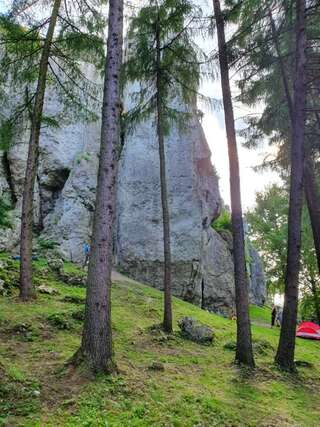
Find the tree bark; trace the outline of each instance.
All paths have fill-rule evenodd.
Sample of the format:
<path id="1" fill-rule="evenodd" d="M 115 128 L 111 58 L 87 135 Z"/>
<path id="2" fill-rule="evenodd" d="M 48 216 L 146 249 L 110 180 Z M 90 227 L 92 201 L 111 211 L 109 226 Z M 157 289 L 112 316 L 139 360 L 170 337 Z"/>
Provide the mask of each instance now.
<path id="1" fill-rule="evenodd" d="M 304 167 L 304 188 L 307 204 L 310 219 L 313 235 L 314 244 L 316 253 L 318 269 L 320 273 L 320 205 L 316 182 L 314 168 L 314 163 L 310 156 L 306 156 Z"/>
<path id="2" fill-rule="evenodd" d="M 311 155 L 310 148 L 305 148 L 305 158 L 303 175 L 304 185 L 304 191 L 312 229 L 314 245 L 316 253 L 318 269 L 320 274 L 320 205 L 314 171 L 314 162 Z M 286 96 L 290 120 L 291 122 L 291 129 L 293 129 L 295 120 L 293 104 L 287 75 L 279 44 L 279 40 L 272 14 L 270 7 L 268 11 L 274 44 L 276 49 L 280 67 L 283 84 Z M 320 126 L 320 121 L 317 114 L 318 122 Z"/>
<path id="3" fill-rule="evenodd" d="M 46 85 L 47 74 L 50 52 L 61 0 L 55 0 L 53 6 L 49 25 L 42 51 L 39 68 L 39 72 L 36 92 L 32 116 L 28 153 L 24 184 L 22 203 L 20 246 L 20 299 L 25 300 L 35 297 L 35 292 L 32 281 L 32 251 L 33 229 L 33 204 L 35 180 L 37 171 L 38 161 L 39 142 L 44 100 Z"/>
<path id="4" fill-rule="evenodd" d="M 120 72 L 122 60 L 123 28 L 123 0 L 109 0 L 109 7 L 107 53 L 106 60 L 102 115 L 101 140 L 95 212 L 94 217 L 92 243 L 88 272 L 85 317 L 81 347 L 75 356 L 76 363 L 85 362 L 93 372 L 105 372 L 109 373 L 114 370 L 111 317 L 111 283 L 113 228 L 116 203 L 116 183 L 118 164 L 118 152 L 120 140 Z"/>
<path id="5" fill-rule="evenodd" d="M 291 153 L 291 171 L 290 196 L 288 222 L 288 245 L 287 262 L 285 284 L 285 296 L 283 314 L 283 319 L 278 348 L 275 361 L 281 369 L 295 371 L 294 357 L 297 314 L 300 261 L 301 233 L 301 218 L 303 194 L 304 145 L 305 121 L 306 89 L 306 46 L 305 23 L 305 0 L 296 0 L 296 12 L 297 16 L 296 31 L 296 61 L 294 85 L 294 95 L 293 114 L 294 116 Z"/>
<path id="6" fill-rule="evenodd" d="M 172 332 L 172 308 L 171 285 L 171 254 L 170 231 L 170 220 L 168 204 L 166 168 L 163 125 L 163 113 L 161 101 L 161 56 L 160 33 L 159 23 L 157 26 L 156 37 L 157 70 L 156 83 L 157 123 L 157 132 L 159 153 L 160 169 L 160 176 L 161 198 L 162 207 L 163 229 L 164 257 L 164 308 L 163 327 L 166 332 Z"/>
<path id="7" fill-rule="evenodd" d="M 232 229 L 234 249 L 233 248 L 235 283 L 236 303 L 237 319 L 237 338 L 236 361 L 250 367 L 254 367 L 254 361 L 252 347 L 251 329 L 249 315 L 248 279 L 246 269 L 243 221 L 242 212 L 239 167 L 233 109 L 229 77 L 229 70 L 227 52 L 227 48 L 225 39 L 224 22 L 219 0 L 213 0 L 214 12 L 216 21 L 218 41 L 221 82 L 228 146 L 230 177 L 231 209 Z"/>

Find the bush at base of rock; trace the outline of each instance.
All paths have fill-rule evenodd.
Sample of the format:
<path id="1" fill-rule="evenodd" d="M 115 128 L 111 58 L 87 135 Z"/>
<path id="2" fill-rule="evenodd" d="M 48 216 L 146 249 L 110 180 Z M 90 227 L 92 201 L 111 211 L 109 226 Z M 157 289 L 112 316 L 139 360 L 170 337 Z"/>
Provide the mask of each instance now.
<path id="1" fill-rule="evenodd" d="M 185 338 L 198 343 L 203 344 L 209 344 L 213 342 L 214 336 L 214 332 L 209 326 L 202 324 L 195 319 L 191 317 L 183 317 L 178 323 L 179 328 L 180 326 L 181 331 L 181 335 Z"/>

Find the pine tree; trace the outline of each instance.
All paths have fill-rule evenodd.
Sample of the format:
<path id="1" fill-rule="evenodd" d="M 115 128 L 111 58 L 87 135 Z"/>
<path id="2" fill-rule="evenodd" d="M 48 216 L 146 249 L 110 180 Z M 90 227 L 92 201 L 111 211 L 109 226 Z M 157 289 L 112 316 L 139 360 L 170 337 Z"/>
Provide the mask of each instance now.
<path id="1" fill-rule="evenodd" d="M 181 100 L 190 107 L 196 96 L 200 74 L 197 54 L 202 54 L 191 41 L 188 32 L 188 27 L 194 18 L 191 4 L 186 0 L 151 0 L 149 5 L 141 9 L 131 21 L 128 36 L 128 50 L 124 73 L 124 81 L 140 81 L 140 89 L 133 97 L 136 104 L 128 114 L 127 121 L 131 127 L 150 116 L 154 116 L 156 120 L 156 131 L 158 143 L 159 154 L 164 253 L 164 306 L 163 329 L 168 332 L 172 331 L 171 274 L 170 212 L 170 207 L 168 201 L 168 180 L 167 176 L 165 138 L 169 133 L 173 123 L 177 123 L 182 126 L 182 122 L 188 122 L 189 114 L 175 108 L 174 101 Z"/>
<path id="2" fill-rule="evenodd" d="M 123 0 L 110 0 L 109 5 L 107 52 L 105 66 L 100 155 L 93 230 L 92 245 L 89 263 L 88 272 L 85 317 L 81 346 L 74 358 L 75 363 L 85 363 L 93 372 L 112 372 L 115 368 L 113 357 L 111 313 L 111 283 L 113 228 L 116 203 L 116 187 L 118 156 L 120 141 L 120 71 L 122 60 L 123 28 Z"/>
<path id="3" fill-rule="evenodd" d="M 44 99 L 46 88 L 47 73 L 50 53 L 53 38 L 59 10 L 61 4 L 61 0 L 54 0 L 49 25 L 40 59 L 39 72 L 35 99 L 31 116 L 32 118 L 27 161 L 24 184 L 21 219 L 20 256 L 20 299 L 27 300 L 35 296 L 34 289 L 32 283 L 32 261 L 33 205 L 33 195 L 36 175 L 41 123 L 41 119 L 43 112 Z"/>
<path id="4" fill-rule="evenodd" d="M 306 155 L 303 167 L 304 188 L 313 229 L 314 243 L 318 258 L 320 254 L 319 238 L 320 232 L 319 216 L 320 206 L 317 199 L 316 181 L 314 175 L 313 153 L 315 152 L 315 145 L 310 137 L 318 130 L 314 128 L 317 121 L 309 113 L 308 120 L 302 119 L 308 110 L 307 106 L 315 96 L 318 78 L 312 63 L 317 56 L 316 41 L 319 36 L 318 2 L 310 1 L 307 8 L 303 7 L 302 18 L 306 22 L 301 26 L 299 34 L 308 33 L 309 42 L 308 51 L 304 40 L 304 47 L 298 52 L 296 48 L 298 39 L 294 32 L 299 21 L 297 12 L 302 5 L 298 2 L 294 0 L 285 3 L 281 1 L 261 2 L 249 1 L 235 6 L 233 1 L 228 1 L 229 6 L 233 6 L 232 12 L 240 26 L 234 38 L 234 46 L 237 45 L 234 62 L 241 75 L 239 86 L 241 90 L 240 100 L 251 106 L 262 99 L 266 105 L 261 117 L 251 117 L 247 119 L 249 127 L 242 135 L 248 138 L 247 146 L 256 146 L 263 137 L 267 135 L 270 142 L 278 146 L 278 153 L 275 159 L 263 163 L 267 166 L 278 169 L 285 179 L 291 169 L 292 190 L 291 195 L 292 208 L 289 213 L 289 231 L 286 276 L 286 294 L 281 343 L 282 357 L 277 356 L 276 361 L 283 369 L 294 370 L 294 349 L 298 292 L 300 240 L 301 192 L 302 178 L 299 174 L 304 151 Z M 298 54 L 306 56 L 303 60 L 304 64 L 297 74 Z M 303 97 L 298 102 L 298 91 Z M 301 122 L 297 128 L 297 117 Z M 317 113 L 317 107 L 312 109 Z"/>
<path id="5" fill-rule="evenodd" d="M 35 296 L 32 280 L 32 250 L 33 228 L 33 194 L 38 162 L 38 154 L 41 126 L 44 123 L 58 126 L 58 119 L 45 117 L 43 113 L 46 88 L 53 80 L 58 88 L 57 97 L 63 93 L 62 99 L 65 107 L 74 112 L 84 112 L 88 119 L 89 111 L 82 104 L 83 94 L 89 85 L 81 83 L 84 77 L 76 57 L 82 51 L 83 60 L 92 60 L 98 51 L 103 58 L 101 41 L 94 35 L 100 24 L 100 21 L 88 3 L 79 2 L 78 6 L 83 13 L 81 20 L 83 29 L 89 27 L 93 33 L 89 35 L 77 27 L 69 15 L 67 2 L 62 6 L 61 0 L 53 0 L 50 19 L 41 20 L 41 24 L 33 25 L 28 24 L 29 18 L 25 16 L 25 10 L 36 6 L 41 1 L 31 2 L 24 0 L 15 1 L 9 14 L 1 16 L 1 40 L 3 47 L 3 60 L 1 64 L 0 73 L 8 75 L 12 87 L 17 86 L 25 91 L 19 104 L 14 106 L 13 114 L 7 117 L 4 111 L 1 129 L 5 129 L 12 134 L 12 129 L 16 124 L 26 113 L 31 123 L 28 155 L 26 168 L 22 203 L 21 224 L 20 255 L 21 260 L 20 269 L 20 296 L 23 301 Z M 89 9 L 97 25 L 93 26 L 84 12 Z M 5 96 L 8 89 L 4 80 L 2 87 L 2 96 Z M 46 36 L 42 39 L 42 34 L 46 25 L 48 25 Z M 24 28 L 25 21 L 29 27 Z M 65 14 L 63 18 L 62 8 Z"/>
<path id="6" fill-rule="evenodd" d="M 293 109 L 294 119 L 294 126 L 292 130 L 291 159 L 291 172 L 290 195 L 288 222 L 288 247 L 287 262 L 285 284 L 285 299 L 283 313 L 283 319 L 279 344 L 276 357 L 276 361 L 282 369 L 291 370 L 295 370 L 294 358 L 297 312 L 299 282 L 300 260 L 301 232 L 301 221 L 303 194 L 304 143 L 305 133 L 306 84 L 306 43 L 305 20 L 305 0 L 296 0 L 296 12 L 297 16 L 295 33 L 296 37 L 294 91 L 294 105 Z"/>
<path id="7" fill-rule="evenodd" d="M 233 243 L 233 251 L 235 283 L 237 322 L 237 338 L 236 361 L 250 367 L 254 367 L 250 321 L 249 314 L 248 279 L 246 269 L 244 234 L 241 199 L 239 165 L 232 100 L 230 86 L 228 56 L 227 46 L 225 38 L 224 19 L 221 9 L 219 0 L 213 0 L 215 18 L 217 31 L 221 82 L 228 147 L 230 179 L 231 212 Z"/>

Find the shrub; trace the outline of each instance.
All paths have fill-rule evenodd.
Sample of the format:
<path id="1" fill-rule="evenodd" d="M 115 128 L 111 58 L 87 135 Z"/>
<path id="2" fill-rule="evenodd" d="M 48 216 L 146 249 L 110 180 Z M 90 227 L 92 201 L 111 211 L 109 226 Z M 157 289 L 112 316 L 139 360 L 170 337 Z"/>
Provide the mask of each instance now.
<path id="1" fill-rule="evenodd" d="M 227 230 L 228 231 L 232 231 L 231 216 L 229 211 L 225 209 L 223 209 L 218 218 L 213 221 L 211 226 L 212 226 L 213 229 L 217 231 Z"/>

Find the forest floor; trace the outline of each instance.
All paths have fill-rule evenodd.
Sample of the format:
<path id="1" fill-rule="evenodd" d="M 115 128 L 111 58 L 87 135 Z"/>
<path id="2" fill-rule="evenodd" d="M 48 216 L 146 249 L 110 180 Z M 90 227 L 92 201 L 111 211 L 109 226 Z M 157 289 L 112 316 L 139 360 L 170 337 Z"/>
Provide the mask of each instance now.
<path id="1" fill-rule="evenodd" d="M 267 327 L 271 312 L 266 308 L 252 307 L 253 336 L 257 368 L 252 372 L 234 366 L 235 322 L 209 313 L 183 301 L 174 298 L 175 332 L 170 336 L 149 327 L 160 322 L 162 314 L 162 294 L 157 290 L 135 283 L 120 276 L 115 276 L 113 290 L 113 335 L 115 347 L 115 357 L 119 370 L 118 375 L 91 377 L 88 373 L 68 367 L 65 363 L 79 347 L 83 317 L 85 288 L 74 285 L 83 272 L 67 262 L 64 267 L 66 277 L 76 280 L 61 281 L 48 268 L 45 261 L 35 261 L 35 284 L 55 289 L 57 293 L 52 295 L 39 293 L 37 301 L 23 304 L 17 300 L 17 290 L 0 298 L 0 426 L 7 426 L 166 426 L 190 427 L 195 426 L 319 426 L 320 412 L 319 400 L 320 390 L 320 342 L 297 339 L 296 359 L 303 363 L 294 376 L 281 372 L 272 364 L 280 331 Z M 195 317 L 215 330 L 215 342 L 209 346 L 200 345 L 183 339 L 178 333 L 177 320 L 186 315 Z M 0 261 L 7 267 L 0 269 L 0 278 L 6 282 L 18 283 L 18 263 L 1 254 Z"/>

